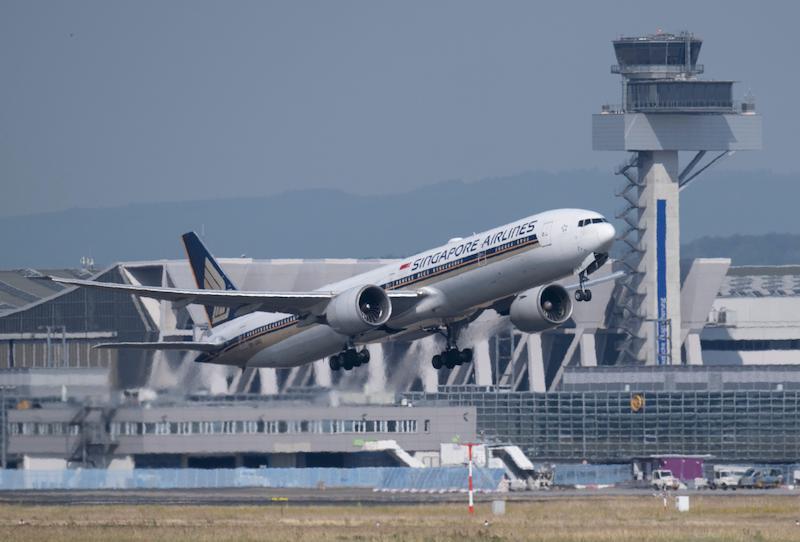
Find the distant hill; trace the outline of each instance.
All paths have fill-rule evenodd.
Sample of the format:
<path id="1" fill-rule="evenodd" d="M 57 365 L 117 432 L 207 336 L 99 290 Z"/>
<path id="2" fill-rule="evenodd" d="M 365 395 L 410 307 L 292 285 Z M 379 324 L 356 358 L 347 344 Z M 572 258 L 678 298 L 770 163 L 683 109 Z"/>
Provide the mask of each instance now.
<path id="1" fill-rule="evenodd" d="M 184 257 L 178 236 L 188 230 L 200 231 L 217 256 L 248 256 L 258 258 L 371 257 L 399 257 L 446 241 L 449 237 L 466 235 L 547 209 L 559 207 L 577 207 L 595 209 L 612 218 L 622 205 L 613 190 L 623 182 L 608 172 L 582 170 L 557 173 L 533 172 L 475 182 L 448 181 L 407 192 L 389 195 L 358 195 L 327 189 L 296 191 L 273 196 L 206 201 L 166 202 L 130 205 L 116 208 L 73 209 L 47 214 L 0 218 L 0 268 L 77 266 L 81 256 L 92 256 L 98 266 L 123 261 Z M 693 255 L 731 255 L 736 250 L 735 262 L 773 263 L 794 258 L 794 263 L 800 262 L 788 236 L 779 248 L 772 248 L 777 238 L 753 242 L 752 256 L 746 255 L 741 241 L 728 243 L 699 239 L 705 236 L 755 235 L 777 231 L 800 235 L 800 226 L 795 210 L 800 177 L 759 172 L 733 173 L 720 170 L 706 174 L 681 194 L 682 238 Z"/>

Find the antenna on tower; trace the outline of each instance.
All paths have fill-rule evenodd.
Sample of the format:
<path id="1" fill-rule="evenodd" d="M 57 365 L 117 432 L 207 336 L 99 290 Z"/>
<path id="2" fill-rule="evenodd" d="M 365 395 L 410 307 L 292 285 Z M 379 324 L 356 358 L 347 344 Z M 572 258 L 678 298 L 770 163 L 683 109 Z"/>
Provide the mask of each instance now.
<path id="1" fill-rule="evenodd" d="M 94 265 L 95 263 L 93 258 L 88 256 L 83 256 L 80 258 L 80 262 L 83 269 L 87 271 L 95 271 Z"/>

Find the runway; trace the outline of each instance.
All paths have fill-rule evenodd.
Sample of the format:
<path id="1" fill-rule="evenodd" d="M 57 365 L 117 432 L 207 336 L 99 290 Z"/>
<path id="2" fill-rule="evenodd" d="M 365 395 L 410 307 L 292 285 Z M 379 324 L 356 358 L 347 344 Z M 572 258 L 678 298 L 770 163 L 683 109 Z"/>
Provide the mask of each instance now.
<path id="1" fill-rule="evenodd" d="M 377 492 L 370 489 L 282 489 L 260 488 L 230 488 L 223 489 L 165 490 L 42 490 L 0 491 L 0 504 L 39 505 L 136 505 L 154 504 L 158 505 L 259 506 L 330 506 L 356 504 L 364 506 L 411 505 L 430 503 L 457 503 L 467 501 L 466 493 L 405 493 Z M 658 496 L 653 490 L 636 488 L 606 488 L 602 489 L 558 489 L 520 492 L 476 494 L 476 502 L 489 502 L 495 500 L 504 500 L 512 502 L 526 502 L 583 499 L 603 499 L 634 496 L 647 497 Z M 765 490 L 711 491 L 681 491 L 669 493 L 675 495 L 708 496 L 730 498 L 760 496 L 797 496 L 800 491 L 785 489 Z"/>

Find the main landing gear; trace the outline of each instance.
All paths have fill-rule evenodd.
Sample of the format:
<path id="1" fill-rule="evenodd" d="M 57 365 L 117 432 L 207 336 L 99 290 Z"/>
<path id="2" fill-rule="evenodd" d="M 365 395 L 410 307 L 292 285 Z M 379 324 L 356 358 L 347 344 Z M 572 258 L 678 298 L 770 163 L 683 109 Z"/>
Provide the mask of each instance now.
<path id="1" fill-rule="evenodd" d="M 575 292 L 575 300 L 579 302 L 583 301 L 587 302 L 591 301 L 592 297 L 592 291 L 584 287 L 584 284 L 588 281 L 586 272 L 581 272 L 579 275 L 579 288 Z"/>
<path id="2" fill-rule="evenodd" d="M 329 365 L 332 371 L 337 371 L 341 369 L 350 370 L 354 368 L 368 363 L 370 359 L 369 351 L 365 348 L 358 351 L 353 348 L 348 348 L 342 352 L 334 355 L 329 358 Z"/>
<path id="3" fill-rule="evenodd" d="M 459 365 L 472 362 L 473 358 L 473 351 L 469 348 L 462 350 L 455 348 L 449 348 L 440 354 L 434 355 L 432 359 L 432 364 L 433 368 L 438 370 L 444 367 L 451 369 Z"/>
<path id="4" fill-rule="evenodd" d="M 431 361 L 433 368 L 438 370 L 444 367 L 451 369 L 458 365 L 473 362 L 473 350 L 468 348 L 461 350 L 457 348 L 456 343 L 457 334 L 461 327 L 456 327 L 451 325 L 447 325 L 444 330 L 439 329 L 438 332 L 445 336 L 447 340 L 447 347 L 441 354 L 437 354 L 433 356 Z"/>

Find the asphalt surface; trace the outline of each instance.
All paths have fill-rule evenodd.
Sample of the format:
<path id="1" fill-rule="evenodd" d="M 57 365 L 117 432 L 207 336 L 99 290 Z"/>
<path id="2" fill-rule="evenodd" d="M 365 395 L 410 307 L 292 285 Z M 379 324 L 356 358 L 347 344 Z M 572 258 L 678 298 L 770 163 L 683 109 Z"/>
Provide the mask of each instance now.
<path id="1" fill-rule="evenodd" d="M 466 502 L 466 493 L 401 493 L 377 492 L 370 489 L 281 489 L 259 488 L 230 488 L 224 489 L 161 490 L 44 490 L 0 491 L 0 504 L 33 505 L 138 505 L 153 504 L 158 505 L 263 506 L 346 505 L 357 504 L 369 506 L 394 505 L 411 505 L 431 503 L 457 503 Z M 628 488 L 606 488 L 602 489 L 563 489 L 487 494 L 476 494 L 476 502 L 488 502 L 499 499 L 514 502 L 585 498 L 605 498 L 629 496 L 655 497 L 657 493 L 650 489 Z M 710 491 L 679 491 L 671 494 L 682 495 L 713 496 L 731 498 L 751 495 L 800 496 L 800 490 L 773 489 L 766 490 Z"/>

